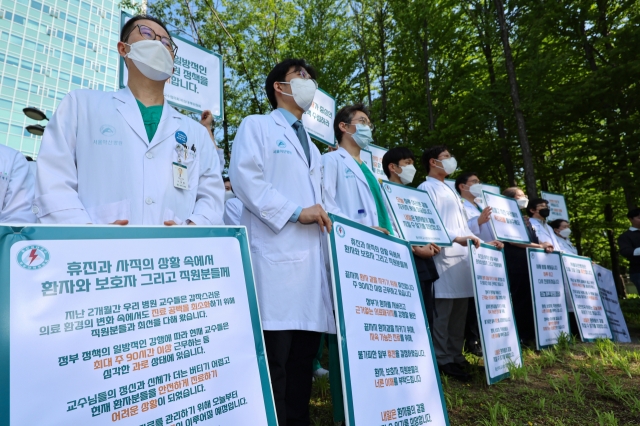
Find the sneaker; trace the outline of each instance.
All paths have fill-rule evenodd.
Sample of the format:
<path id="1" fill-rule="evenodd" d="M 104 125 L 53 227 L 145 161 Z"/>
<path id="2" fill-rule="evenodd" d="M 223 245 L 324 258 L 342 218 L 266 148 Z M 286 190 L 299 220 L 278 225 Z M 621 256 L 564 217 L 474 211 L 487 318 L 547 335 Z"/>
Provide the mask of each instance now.
<path id="1" fill-rule="evenodd" d="M 472 380 L 472 376 L 464 371 L 460 366 L 454 363 L 449 363 L 438 367 L 440 372 L 440 373 L 457 380 L 463 382 L 468 382 Z"/>
<path id="2" fill-rule="evenodd" d="M 320 377 L 327 376 L 329 375 L 329 371 L 321 367 L 321 368 L 318 369 L 314 371 L 313 375 L 316 377 Z"/>

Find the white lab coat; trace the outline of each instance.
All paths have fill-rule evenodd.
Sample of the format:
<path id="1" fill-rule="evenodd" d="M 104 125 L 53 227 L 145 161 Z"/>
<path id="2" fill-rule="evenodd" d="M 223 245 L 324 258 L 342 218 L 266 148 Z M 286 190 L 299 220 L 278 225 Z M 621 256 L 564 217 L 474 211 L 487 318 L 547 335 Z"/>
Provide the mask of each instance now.
<path id="1" fill-rule="evenodd" d="M 288 221 L 299 207 L 305 208 L 322 203 L 321 186 L 321 158 L 319 150 L 309 138 L 310 166 L 296 134 L 280 111 L 275 110 L 269 115 L 252 115 L 243 120 L 236 134 L 229 169 L 229 176 L 236 195 L 244 205 L 241 222 L 248 230 L 263 330 L 305 330 L 332 333 L 336 332 L 330 291 L 328 286 L 325 254 L 323 248 L 326 237 L 316 223 L 307 225 Z"/>
<path id="2" fill-rule="evenodd" d="M 481 225 L 478 224 L 478 218 L 480 217 L 481 213 L 476 206 L 464 198 L 463 206 L 464 206 L 468 221 L 467 222 L 469 228 L 473 234 L 484 241 L 491 241 L 495 240 L 491 224 L 487 222 Z"/>
<path id="3" fill-rule="evenodd" d="M 240 225 L 240 219 L 244 208 L 243 204 L 238 197 L 228 199 L 225 204 L 224 221 L 225 225 L 232 226 L 236 226 Z"/>
<path id="4" fill-rule="evenodd" d="M 444 247 L 439 254 L 433 258 L 440 277 L 434 284 L 436 298 L 464 298 L 473 297 L 473 289 L 471 277 L 468 248 L 455 243 L 450 247 Z M 461 236 L 469 236 L 473 235 L 467 224 L 467 219 L 461 198 L 445 183 L 433 178 L 429 178 L 419 185 L 418 189 L 428 192 L 434 204 L 451 239 Z"/>
<path id="5" fill-rule="evenodd" d="M 133 225 L 161 225 L 169 219 L 181 224 L 189 220 L 198 225 L 223 225 L 224 189 L 218 159 L 208 133 L 201 124 L 179 113 L 165 101 L 160 122 L 153 138 L 149 143 L 138 104 L 128 87 L 115 92 L 80 90 L 70 92 L 62 101 L 46 129 L 37 161 L 37 185 L 33 211 L 42 223 L 103 224 L 126 218 Z M 173 182 L 173 162 L 178 162 L 177 138 L 175 134 L 180 131 L 186 134 L 188 147 L 195 146 L 195 153 L 190 148 L 186 159 L 180 154 L 182 164 L 187 166 L 189 189 L 175 188 Z"/>
<path id="6" fill-rule="evenodd" d="M 563 251 L 563 250 L 552 228 L 546 222 L 542 222 L 535 218 L 531 217 L 530 222 L 535 231 L 539 241 L 539 243 L 549 243 L 553 245 L 554 251 Z"/>
<path id="7" fill-rule="evenodd" d="M 370 227 L 379 225 L 377 210 L 374 198 L 365 176 L 357 162 L 344 148 L 341 147 L 336 151 L 322 155 L 323 176 L 323 194 L 326 211 L 349 219 Z"/>
<path id="8" fill-rule="evenodd" d="M 566 239 L 556 235 L 556 240 L 559 244 L 559 246 L 558 250 L 563 252 L 569 254 L 577 255 L 578 254 L 577 250 L 570 241 L 569 239 Z"/>
<path id="9" fill-rule="evenodd" d="M 0 223 L 4 224 L 9 223 L 31 223 L 35 222 L 35 218 L 31 210 L 31 206 L 34 195 L 34 186 L 33 175 L 30 171 L 29 164 L 23 154 L 15 150 L 4 145 L 0 145 Z"/>

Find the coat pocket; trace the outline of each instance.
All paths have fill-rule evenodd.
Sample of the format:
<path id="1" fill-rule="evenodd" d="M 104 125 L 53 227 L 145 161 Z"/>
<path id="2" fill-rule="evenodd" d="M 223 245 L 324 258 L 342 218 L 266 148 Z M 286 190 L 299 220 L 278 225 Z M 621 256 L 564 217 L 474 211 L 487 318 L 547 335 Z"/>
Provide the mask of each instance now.
<path id="1" fill-rule="evenodd" d="M 114 222 L 117 220 L 130 220 L 131 216 L 129 199 L 120 201 L 86 209 L 91 219 L 93 224 L 109 224 Z"/>
<path id="2" fill-rule="evenodd" d="M 163 222 L 166 221 L 174 221 L 177 225 L 181 225 L 184 224 L 184 220 L 176 216 L 172 209 L 168 209 L 170 208 L 165 208 L 163 216 Z"/>

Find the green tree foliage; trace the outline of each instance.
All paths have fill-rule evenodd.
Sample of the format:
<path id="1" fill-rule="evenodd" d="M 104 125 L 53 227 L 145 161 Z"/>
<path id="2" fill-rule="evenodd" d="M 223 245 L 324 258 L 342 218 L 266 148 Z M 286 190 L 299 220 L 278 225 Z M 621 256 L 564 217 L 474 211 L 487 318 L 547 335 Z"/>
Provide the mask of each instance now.
<path id="1" fill-rule="evenodd" d="M 172 29 L 225 56 L 225 120 L 215 125 L 220 144 L 229 150 L 237 127 L 245 115 L 270 112 L 263 86 L 266 75 L 275 63 L 287 57 L 304 57 L 319 71 L 319 87 L 336 97 L 338 106 L 361 101 L 372 108 L 376 143 L 386 147 L 407 145 L 418 155 L 428 146 L 446 143 L 459 161 L 460 170 L 475 170 L 483 180 L 505 188 L 514 184 L 524 187 L 524 165 L 495 2 L 489 0 L 160 0 L 150 3 L 149 12 L 168 21 Z M 628 226 L 625 216 L 627 209 L 640 203 L 640 54 L 640 3 L 634 0 L 578 0 L 556 1 L 503 0 L 506 23 L 538 191 L 562 192 L 567 198 L 576 243 L 581 253 L 618 272 L 615 238 Z M 425 175 L 422 170 L 415 179 L 417 185 Z"/>

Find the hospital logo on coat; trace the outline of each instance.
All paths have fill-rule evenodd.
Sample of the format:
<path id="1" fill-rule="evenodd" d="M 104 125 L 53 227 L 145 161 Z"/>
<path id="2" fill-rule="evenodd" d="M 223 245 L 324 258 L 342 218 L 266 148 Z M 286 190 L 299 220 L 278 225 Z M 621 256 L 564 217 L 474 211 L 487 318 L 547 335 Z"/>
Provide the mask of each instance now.
<path id="1" fill-rule="evenodd" d="M 25 269 L 30 270 L 35 270 L 40 269 L 46 265 L 49 261 L 50 256 L 48 250 L 42 246 L 36 245 L 31 245 L 24 248 L 18 253 L 17 257 L 17 261 L 19 265 Z"/>
<path id="2" fill-rule="evenodd" d="M 343 226 L 338 224 L 335 228 L 336 229 L 336 233 L 339 237 L 343 238 L 346 234 L 346 232 Z"/>
<path id="3" fill-rule="evenodd" d="M 108 137 L 112 137 L 116 135 L 116 131 L 115 127 L 108 124 L 107 124 L 100 126 L 100 132 L 103 136 Z"/>
<path id="4" fill-rule="evenodd" d="M 277 142 L 277 146 L 280 148 L 284 148 L 286 147 L 286 143 L 284 141 L 280 140 L 278 141 Z"/>
<path id="5" fill-rule="evenodd" d="M 392 189 L 390 185 L 388 184 L 384 184 L 383 186 L 386 192 L 391 193 L 392 191 Z"/>

